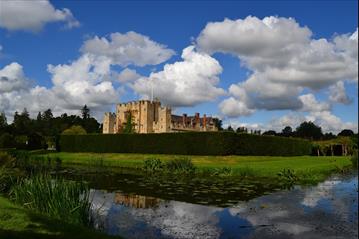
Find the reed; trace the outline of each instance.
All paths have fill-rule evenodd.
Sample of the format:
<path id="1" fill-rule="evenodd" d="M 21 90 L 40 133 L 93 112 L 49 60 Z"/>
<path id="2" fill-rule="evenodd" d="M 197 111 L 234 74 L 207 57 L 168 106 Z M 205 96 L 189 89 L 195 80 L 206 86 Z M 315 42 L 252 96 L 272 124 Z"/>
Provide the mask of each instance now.
<path id="1" fill-rule="evenodd" d="M 86 184 L 78 182 L 69 181 L 59 178 L 54 179 L 50 176 L 46 174 L 41 175 L 36 175 L 23 180 L 11 188 L 10 196 L 11 200 L 20 205 L 26 208 L 38 211 L 48 215 L 51 217 L 59 219 L 74 224 L 80 224 L 90 226 L 91 222 L 90 217 L 90 211 L 89 190 Z"/>
<path id="2" fill-rule="evenodd" d="M 174 173 L 186 174 L 195 172 L 196 169 L 190 158 L 186 157 L 180 157 L 167 161 L 165 167 L 167 171 Z"/>

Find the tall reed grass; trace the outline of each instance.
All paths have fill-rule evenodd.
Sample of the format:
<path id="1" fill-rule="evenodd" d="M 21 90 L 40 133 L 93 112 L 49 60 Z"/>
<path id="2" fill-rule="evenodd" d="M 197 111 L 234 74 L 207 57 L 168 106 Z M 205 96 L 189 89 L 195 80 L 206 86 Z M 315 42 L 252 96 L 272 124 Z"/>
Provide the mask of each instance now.
<path id="1" fill-rule="evenodd" d="M 162 162 L 160 159 L 156 159 L 154 158 L 145 160 L 142 169 L 146 171 L 151 173 L 156 172 L 170 173 L 181 174 L 185 174 L 194 173 L 196 169 L 190 158 L 184 157 L 177 157 L 175 158 L 170 160 L 166 162 Z"/>
<path id="2" fill-rule="evenodd" d="M 45 175 L 36 175 L 23 180 L 11 188 L 10 197 L 15 203 L 22 205 L 26 208 L 35 210 L 48 215 L 54 218 L 56 218 L 75 224 L 80 224 L 88 226 L 91 224 L 90 215 L 90 208 L 91 204 L 89 200 L 89 190 L 86 184 L 78 182 L 68 181 L 60 178 L 52 179 L 49 175 L 43 174 Z"/>

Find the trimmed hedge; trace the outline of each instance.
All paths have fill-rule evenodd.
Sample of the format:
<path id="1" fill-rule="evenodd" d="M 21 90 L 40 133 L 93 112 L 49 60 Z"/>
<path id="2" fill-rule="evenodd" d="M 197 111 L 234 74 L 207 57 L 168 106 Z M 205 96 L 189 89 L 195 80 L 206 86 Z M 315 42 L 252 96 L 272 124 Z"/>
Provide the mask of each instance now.
<path id="1" fill-rule="evenodd" d="M 150 134 L 101 134 L 79 135 L 61 135 L 57 147 L 59 151 L 70 152 L 118 153 L 138 153 L 161 154 L 201 155 L 251 155 L 286 156 L 307 155 L 311 153 L 311 143 L 306 140 L 271 136 L 264 136 L 245 134 L 240 134 L 229 132 L 190 132 L 186 133 L 172 133 Z"/>

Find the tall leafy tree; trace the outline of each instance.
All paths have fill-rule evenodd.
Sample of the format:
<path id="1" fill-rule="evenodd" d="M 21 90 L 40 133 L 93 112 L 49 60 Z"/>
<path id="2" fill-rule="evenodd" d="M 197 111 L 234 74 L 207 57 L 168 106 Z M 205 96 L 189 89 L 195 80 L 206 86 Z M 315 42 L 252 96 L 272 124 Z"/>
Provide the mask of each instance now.
<path id="1" fill-rule="evenodd" d="M 222 120 L 221 120 L 217 118 L 213 118 L 213 121 L 216 128 L 218 128 L 219 131 L 222 131 L 223 129 L 222 124 Z"/>
<path id="2" fill-rule="evenodd" d="M 15 131 L 20 135 L 25 135 L 29 134 L 32 129 L 31 120 L 28 112 L 26 108 L 24 108 L 24 109 L 20 115 L 16 112 L 15 112 L 13 125 L 14 123 Z"/>
<path id="3" fill-rule="evenodd" d="M 90 118 L 90 109 L 86 106 L 88 105 L 83 105 L 85 106 L 81 109 L 82 119 L 83 119 L 85 120 Z"/>
<path id="4" fill-rule="evenodd" d="M 292 128 L 290 126 L 286 126 L 282 131 L 282 136 L 287 137 L 288 137 L 292 136 L 293 132 Z"/>
<path id="5" fill-rule="evenodd" d="M 5 128 L 7 125 L 7 120 L 6 116 L 4 112 L 1 112 L 0 115 L 0 130 Z"/>
<path id="6" fill-rule="evenodd" d="M 338 135 L 339 136 L 353 136 L 354 134 L 355 133 L 351 130 L 349 129 L 345 129 L 341 131 Z"/>
<path id="7" fill-rule="evenodd" d="M 296 132 L 296 136 L 303 138 L 305 138 L 315 140 L 321 139 L 323 135 L 321 127 L 318 126 L 313 123 L 314 122 L 309 121 L 307 122 L 305 122 L 301 123 L 299 127 L 297 127 Z"/>
<path id="8" fill-rule="evenodd" d="M 234 132 L 234 130 L 231 125 L 229 125 L 226 130 L 226 131 L 233 132 Z"/>
<path id="9" fill-rule="evenodd" d="M 263 135 L 277 136 L 275 135 L 277 135 L 276 131 L 272 130 L 270 130 L 263 132 L 262 136 Z"/>

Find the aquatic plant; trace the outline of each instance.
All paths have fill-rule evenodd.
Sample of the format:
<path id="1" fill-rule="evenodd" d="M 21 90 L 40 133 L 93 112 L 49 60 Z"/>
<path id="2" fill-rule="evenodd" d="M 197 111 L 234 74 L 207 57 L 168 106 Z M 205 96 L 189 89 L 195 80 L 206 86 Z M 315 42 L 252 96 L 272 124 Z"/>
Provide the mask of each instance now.
<path id="1" fill-rule="evenodd" d="M 145 159 L 144 162 L 143 169 L 146 171 L 152 172 L 161 170 L 165 167 L 164 166 L 161 160 L 156 158 Z"/>
<path id="2" fill-rule="evenodd" d="M 290 169 L 282 169 L 277 175 L 279 179 L 280 182 L 284 187 L 289 189 L 293 187 L 296 182 L 298 182 L 299 178 L 298 177 L 295 173 L 294 170 Z"/>
<path id="3" fill-rule="evenodd" d="M 90 211 L 89 190 L 86 184 L 81 182 L 68 181 L 60 178 L 52 179 L 47 173 L 42 175 L 37 175 L 23 180 L 11 188 L 10 195 L 10 199 L 16 203 L 21 205 L 26 208 L 35 210 L 48 215 L 54 218 L 56 218 L 75 224 L 90 225 Z"/>
<path id="4" fill-rule="evenodd" d="M 190 158 L 186 157 L 178 157 L 180 158 L 175 158 L 171 160 L 167 161 L 165 166 L 167 171 L 175 173 L 192 173 L 195 171 L 195 167 Z"/>
<path id="5" fill-rule="evenodd" d="M 222 167 L 220 168 L 216 168 L 211 172 L 209 173 L 213 176 L 228 176 L 232 175 L 232 168 L 228 167 Z"/>

